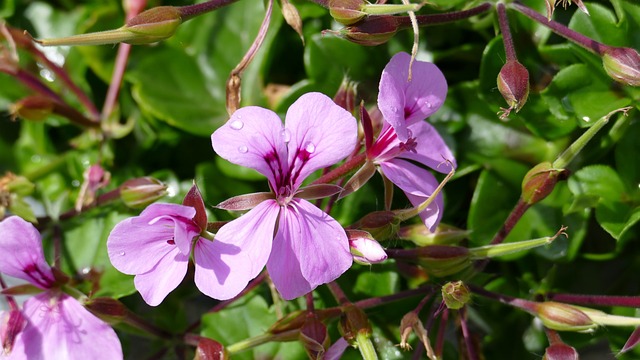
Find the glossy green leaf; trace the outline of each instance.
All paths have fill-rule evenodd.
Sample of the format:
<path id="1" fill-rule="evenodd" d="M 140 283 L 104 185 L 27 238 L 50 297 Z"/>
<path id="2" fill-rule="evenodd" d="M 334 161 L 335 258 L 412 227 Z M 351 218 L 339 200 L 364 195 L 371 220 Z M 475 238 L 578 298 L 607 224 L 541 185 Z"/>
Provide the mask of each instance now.
<path id="1" fill-rule="evenodd" d="M 196 135 L 209 136 L 214 130 L 228 119 L 224 98 L 216 97 L 209 89 L 207 80 L 196 59 L 176 49 L 165 47 L 152 55 L 145 58 L 136 69 L 130 72 L 128 77 L 133 84 L 133 96 L 143 109 L 147 112 L 171 125 Z"/>
<path id="2" fill-rule="evenodd" d="M 364 272 L 359 275 L 353 289 L 354 292 L 363 295 L 372 297 L 389 295 L 394 293 L 398 287 L 399 275 L 395 272 L 385 271 L 387 272 Z"/>

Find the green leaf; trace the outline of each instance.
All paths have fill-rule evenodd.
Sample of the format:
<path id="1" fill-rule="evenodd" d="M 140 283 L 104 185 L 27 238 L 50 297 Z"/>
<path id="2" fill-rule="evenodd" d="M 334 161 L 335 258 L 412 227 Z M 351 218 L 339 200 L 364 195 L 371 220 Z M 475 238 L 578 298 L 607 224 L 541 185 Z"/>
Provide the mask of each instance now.
<path id="1" fill-rule="evenodd" d="M 399 283 L 399 276 L 397 272 L 393 271 L 387 271 L 379 273 L 364 272 L 358 276 L 357 280 L 353 289 L 354 293 L 362 294 L 366 296 L 373 297 L 383 296 L 392 294 L 398 289 Z"/>
<path id="2" fill-rule="evenodd" d="M 590 16 L 581 11 L 576 11 L 569 24 L 570 28 L 578 32 L 599 42 L 614 46 L 624 46 L 626 42 L 627 37 L 625 33 L 619 26 L 615 15 L 610 9 L 599 4 L 586 2 L 585 5 L 589 11 Z"/>
<path id="3" fill-rule="evenodd" d="M 128 79 L 133 83 L 133 95 L 136 100 L 146 112 L 176 127 L 196 135 L 209 136 L 215 129 L 226 121 L 228 117 L 225 106 L 224 98 L 216 97 L 209 89 L 206 78 L 195 58 L 186 54 L 180 50 L 166 47 L 143 59 L 137 67 L 129 73 Z"/>
<path id="4" fill-rule="evenodd" d="M 201 335 L 217 340 L 226 346 L 263 334 L 277 319 L 275 313 L 261 296 L 255 295 L 248 295 L 241 298 L 232 305 L 219 312 L 206 314 L 202 318 L 202 326 Z M 272 342 L 232 355 L 233 359 L 273 359 L 277 358 L 286 359 L 301 359 L 306 357 L 305 352 L 299 342 L 279 343 Z"/>

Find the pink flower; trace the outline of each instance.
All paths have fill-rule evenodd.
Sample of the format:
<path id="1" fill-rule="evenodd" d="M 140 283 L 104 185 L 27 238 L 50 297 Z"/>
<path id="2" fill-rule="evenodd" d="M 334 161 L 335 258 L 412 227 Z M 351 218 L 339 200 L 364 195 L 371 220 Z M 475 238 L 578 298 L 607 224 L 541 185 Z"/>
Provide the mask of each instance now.
<path id="1" fill-rule="evenodd" d="M 265 264 L 277 289 L 285 299 L 293 299 L 311 291 L 319 285 L 335 280 L 352 265 L 348 239 L 342 226 L 331 217 L 300 196 L 300 186 L 304 179 L 316 170 L 333 165 L 353 151 L 357 138 L 357 126 L 355 118 L 323 94 L 309 93 L 300 97 L 287 111 L 284 128 L 279 117 L 272 111 L 258 107 L 249 106 L 237 110 L 228 122 L 212 134 L 212 144 L 216 153 L 230 162 L 255 169 L 267 177 L 273 195 L 262 201 L 246 214 L 222 227 L 216 235 L 216 239 L 242 241 L 238 245 L 248 252 L 252 260 L 251 275 L 256 276 Z"/>
<path id="2" fill-rule="evenodd" d="M 25 301 L 22 312 L 25 320 L 24 328 L 9 331 L 19 331 L 14 340 L 9 353 L 0 358 L 15 359 L 79 359 L 123 359 L 121 346 L 117 336 L 112 328 L 87 310 L 74 298 L 63 292 L 56 283 L 52 270 L 45 260 L 40 235 L 33 225 L 16 216 L 11 216 L 0 223 L 0 253 L 12 255 L 0 257 L 0 273 L 26 280 L 45 291 Z M 0 325 L 0 334 L 6 337 L 7 333 L 3 327 L 8 325 L 2 321 Z"/>
<path id="3" fill-rule="evenodd" d="M 437 111 L 444 102 L 447 90 L 447 83 L 442 73 L 434 64 L 420 61 L 413 62 L 413 81 L 407 81 L 410 56 L 405 53 L 398 53 L 392 58 L 383 71 L 379 86 L 378 107 L 384 118 L 385 122 L 378 138 L 367 152 L 367 157 L 379 166 L 386 177 L 405 192 L 411 203 L 415 206 L 425 201 L 438 186 L 438 180 L 428 171 L 416 163 L 446 174 L 457 164 L 452 153 L 435 128 L 423 120 Z M 442 217 L 443 199 L 441 193 L 420 215 L 427 227 L 433 231 Z"/>
<path id="4" fill-rule="evenodd" d="M 217 239 L 212 241 L 200 236 L 203 229 L 206 225 L 206 216 L 202 225 L 193 220 L 196 216 L 196 208 L 184 205 L 156 203 L 149 206 L 138 216 L 126 219 L 115 226 L 108 238 L 107 244 L 109 257 L 114 267 L 125 274 L 135 275 L 134 284 L 147 304 L 156 306 L 181 283 L 186 274 L 192 247 L 193 246 L 195 268 L 195 284 L 206 295 L 216 299 L 225 300 L 236 296 L 254 276 L 249 276 L 250 260 L 237 245 Z"/>

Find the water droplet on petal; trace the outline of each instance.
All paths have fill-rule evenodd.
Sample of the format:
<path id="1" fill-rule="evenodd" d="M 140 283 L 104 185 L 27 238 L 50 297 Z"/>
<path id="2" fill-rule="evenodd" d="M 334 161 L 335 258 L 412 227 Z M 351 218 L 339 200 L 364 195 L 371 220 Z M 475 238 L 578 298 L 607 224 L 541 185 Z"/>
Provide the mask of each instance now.
<path id="1" fill-rule="evenodd" d="M 123 251 L 122 251 L 118 254 L 121 256 L 125 256 L 126 253 Z"/>
<path id="2" fill-rule="evenodd" d="M 241 153 L 246 153 L 248 152 L 248 148 L 249 147 L 242 145 L 238 147 L 238 151 Z"/>
<path id="3" fill-rule="evenodd" d="M 281 131 L 281 135 L 283 139 L 284 142 L 287 143 L 290 141 L 291 135 L 290 131 L 286 128 Z"/>
<path id="4" fill-rule="evenodd" d="M 430 102 L 425 102 L 425 104 L 427 107 L 427 108 L 431 109 L 433 106 Z"/>
<path id="5" fill-rule="evenodd" d="M 231 128 L 235 130 L 239 130 L 243 128 L 244 124 L 242 121 L 238 120 L 234 120 L 230 125 Z"/>
<path id="6" fill-rule="evenodd" d="M 305 147 L 305 150 L 310 154 L 315 152 L 316 148 L 316 147 L 313 143 L 309 142 Z"/>
<path id="7" fill-rule="evenodd" d="M 394 106 L 390 107 L 390 108 L 393 113 L 397 113 L 398 112 L 398 108 Z"/>

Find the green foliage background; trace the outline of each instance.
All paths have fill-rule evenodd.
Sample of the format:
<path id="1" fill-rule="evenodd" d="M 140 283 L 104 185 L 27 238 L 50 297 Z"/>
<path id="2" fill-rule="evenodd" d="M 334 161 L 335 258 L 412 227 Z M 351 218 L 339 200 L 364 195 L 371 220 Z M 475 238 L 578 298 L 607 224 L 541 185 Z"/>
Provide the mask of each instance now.
<path id="1" fill-rule="evenodd" d="M 493 291 L 529 299 L 552 292 L 638 296 L 639 288 L 640 153 L 639 88 L 619 85 L 607 76 L 598 57 L 550 32 L 547 28 L 509 10 L 518 58 L 530 71 L 531 95 L 523 110 L 503 123 L 496 114 L 505 104 L 496 87 L 496 77 L 506 58 L 493 9 L 486 15 L 452 24 L 422 28 L 418 59 L 435 61 L 450 82 L 445 106 L 430 119 L 454 150 L 459 166 L 456 176 L 445 188 L 446 203 L 444 223 L 471 230 L 467 246 L 488 245 L 520 196 L 522 180 L 527 171 L 540 162 L 551 161 L 598 119 L 623 105 L 635 107 L 627 117 L 616 115 L 569 166 L 571 177 L 557 186 L 552 195 L 529 210 L 505 241 L 509 242 L 553 235 L 563 225 L 568 226 L 569 239 L 561 238 L 547 247 L 491 262 L 484 276 L 473 280 Z M 250 46 L 263 18 L 265 6 L 262 1 L 244 0 L 185 23 L 171 39 L 152 46 L 133 46 L 114 120 L 132 127 L 124 137 L 102 141 L 93 133 L 84 131 L 53 115 L 40 123 L 11 119 L 8 107 L 30 92 L 11 76 L 0 73 L 0 171 L 25 175 L 37 185 L 31 203 L 38 215 L 59 213 L 72 207 L 83 179 L 83 170 L 99 161 L 112 175 L 110 189 L 133 177 L 151 175 L 169 184 L 171 194 L 162 200 L 179 203 L 195 178 L 209 208 L 234 195 L 267 190 L 266 182 L 258 175 L 217 158 L 211 149 L 209 134 L 226 121 L 225 84 L 228 74 Z M 242 104 L 266 106 L 282 114 L 302 93 L 316 90 L 333 96 L 345 75 L 358 83 L 359 97 L 374 105 L 381 70 L 395 52 L 411 50 L 412 33 L 401 32 L 385 45 L 365 48 L 321 31 L 337 27 L 324 8 L 310 2 L 294 1 L 304 23 L 304 45 L 276 8 L 266 41 L 242 79 Z M 64 271 L 81 275 L 92 269 L 102 272 L 99 291 L 93 295 L 119 298 L 135 312 L 170 331 L 181 332 L 217 302 L 198 293 L 189 280 L 156 308 L 148 308 L 134 291 L 132 279 L 112 269 L 105 251 L 106 236 L 117 222 L 138 212 L 118 204 L 96 209 L 62 223 L 64 235 Z M 0 4 L 0 16 L 13 27 L 24 28 L 40 39 L 117 28 L 125 21 L 121 3 L 109 0 L 69 1 L 33 1 L 9 0 Z M 476 296 L 468 313 L 486 359 L 540 359 L 547 344 L 541 327 L 529 314 Z M 555 18 L 580 32 L 606 44 L 640 49 L 640 5 L 634 0 L 586 2 L 590 17 L 572 7 L 556 10 Z M 268 289 L 263 286 L 222 312 L 203 315 L 201 333 L 227 345 L 264 332 L 276 319 L 276 308 L 287 312 L 305 307 L 303 301 L 273 305 Z M 110 80 L 117 48 L 110 46 L 48 48 L 50 58 L 62 61 L 72 77 L 100 108 Z M 390 294 L 415 285 L 397 272 L 393 260 L 375 267 L 354 267 L 339 280 L 351 301 Z M 399 351 L 399 320 L 420 301 L 415 297 L 368 311 L 381 358 L 390 359 L 410 358 L 410 354 Z M 622 347 L 632 329 L 610 327 L 591 334 L 563 334 L 563 339 L 587 356 L 605 360 Z M 345 226 L 383 206 L 382 183 L 377 179 L 338 204 L 333 214 Z M 294 359 L 306 357 L 299 343 L 272 343 L 238 355 L 239 359 L 268 358 Z M 131 359 L 147 357 L 163 348 L 164 344 L 120 328 L 126 356 Z M 472 2 L 435 0 L 420 13 L 462 9 Z M 20 54 L 23 67 L 46 78 L 51 77 L 26 54 Z M 336 305 L 327 289 L 320 288 L 316 298 L 318 308 Z M 444 359 L 458 359 L 457 340 L 449 333 Z M 614 314 L 638 316 L 636 309 L 604 308 Z M 544 0 L 525 0 L 525 4 L 544 14 Z M 218 210 L 210 212 L 210 219 L 231 219 L 231 215 Z M 285 89 L 277 98 L 269 95 L 275 84 Z M 332 340 L 337 340 L 336 322 L 328 323 Z M 161 4 L 156 1 L 148 5 L 187 5 L 186 0 Z M 395 208 L 408 206 L 401 195 L 396 197 Z M 404 245 L 399 239 L 384 244 L 393 247 Z M 76 106 L 76 98 L 65 92 L 65 99 Z M 46 83 L 61 91 L 59 80 Z M 357 351 L 350 351 L 346 358 L 358 358 Z M 622 358 L 640 358 L 638 351 Z"/>

